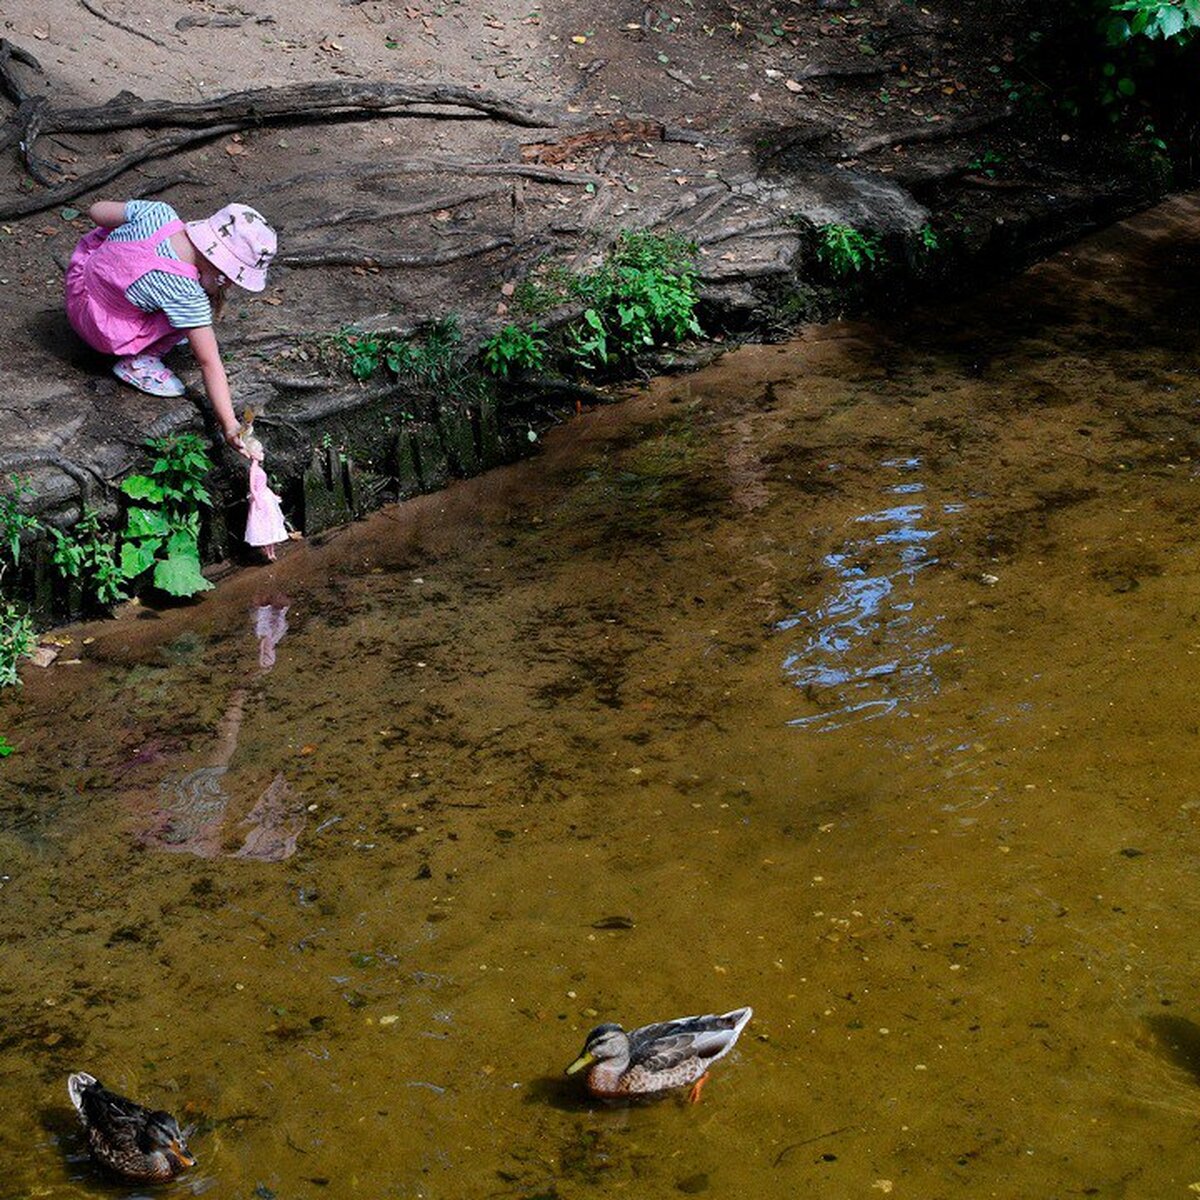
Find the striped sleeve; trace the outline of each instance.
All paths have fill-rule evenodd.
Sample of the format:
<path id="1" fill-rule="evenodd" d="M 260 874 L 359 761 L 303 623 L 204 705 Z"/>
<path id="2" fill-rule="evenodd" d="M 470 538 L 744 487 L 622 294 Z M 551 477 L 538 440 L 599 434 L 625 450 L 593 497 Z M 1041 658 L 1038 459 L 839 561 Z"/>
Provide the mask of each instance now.
<path id="1" fill-rule="evenodd" d="M 150 271 L 132 283 L 126 290 L 126 296 L 136 307 L 148 312 L 161 311 L 165 313 L 171 326 L 178 329 L 188 329 L 211 325 L 213 321 L 211 304 L 207 295 L 196 280 L 162 271 Z"/>

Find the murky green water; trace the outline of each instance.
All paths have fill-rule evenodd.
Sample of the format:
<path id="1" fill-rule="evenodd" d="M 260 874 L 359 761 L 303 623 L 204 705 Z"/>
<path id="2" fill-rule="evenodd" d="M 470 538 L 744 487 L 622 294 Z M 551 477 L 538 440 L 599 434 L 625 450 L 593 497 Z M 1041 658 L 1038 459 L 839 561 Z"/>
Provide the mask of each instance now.
<path id="1" fill-rule="evenodd" d="M 547 1197 L 634 1196 L 1183 1197 L 1200 1177 L 1200 1007 L 1197 941 L 1198 734 L 1200 201 L 1180 200 L 1072 250 L 992 295 L 882 326 L 831 325 L 789 346 L 752 349 L 561 430 L 541 459 L 395 510 L 228 582 L 197 607 L 80 630 L 58 664 L 4 699 L 0 718 L 19 752 L 0 766 L 0 1196 L 120 1195 L 89 1166 L 65 1099 L 66 1072 L 81 1068 L 196 1125 L 197 1170 L 166 1190 L 226 1197 Z M 734 1056 L 719 1064 L 702 1102 L 606 1109 L 587 1102 L 560 1077 L 589 1027 L 607 1018 L 639 1023 L 750 1003 L 757 1014 Z"/>

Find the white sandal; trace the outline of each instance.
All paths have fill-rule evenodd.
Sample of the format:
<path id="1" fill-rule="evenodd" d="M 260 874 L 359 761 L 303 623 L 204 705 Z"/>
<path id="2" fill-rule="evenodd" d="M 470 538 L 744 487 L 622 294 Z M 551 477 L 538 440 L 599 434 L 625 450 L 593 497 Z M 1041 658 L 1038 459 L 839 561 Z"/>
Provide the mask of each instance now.
<path id="1" fill-rule="evenodd" d="M 181 379 L 165 366 L 160 358 L 148 355 L 121 358 L 113 365 L 113 372 L 118 379 L 146 393 L 160 397 L 176 397 L 184 395 L 186 389 Z"/>

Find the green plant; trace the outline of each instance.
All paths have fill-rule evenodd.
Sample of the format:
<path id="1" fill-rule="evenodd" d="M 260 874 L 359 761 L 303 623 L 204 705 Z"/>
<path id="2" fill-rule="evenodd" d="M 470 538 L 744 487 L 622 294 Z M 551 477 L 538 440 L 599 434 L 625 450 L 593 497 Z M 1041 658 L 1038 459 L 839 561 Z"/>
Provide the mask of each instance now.
<path id="1" fill-rule="evenodd" d="M 918 236 L 921 246 L 927 253 L 931 253 L 935 251 L 939 248 L 939 239 L 936 231 L 931 224 L 925 223 L 918 231 Z"/>
<path id="2" fill-rule="evenodd" d="M 989 178 L 995 178 L 998 169 L 1005 161 L 1004 155 L 989 148 L 984 148 L 980 153 L 972 158 L 967 164 L 968 169 L 981 174 Z"/>
<path id="3" fill-rule="evenodd" d="M 85 506 L 81 517 L 73 529 L 65 532 L 53 527 L 48 528 L 54 544 L 51 560 L 64 577 L 80 579 L 102 605 L 111 605 L 127 596 L 122 586 L 125 578 L 118 560 L 114 541 L 101 535 L 98 514 Z"/>
<path id="4" fill-rule="evenodd" d="M 34 635 L 32 622 L 28 614 L 11 601 L 0 602 L 0 688 L 21 683 L 16 669 L 18 662 L 29 654 Z"/>
<path id="5" fill-rule="evenodd" d="M 14 753 L 15 749 L 4 735 L 0 734 L 0 758 L 7 757 Z"/>
<path id="6" fill-rule="evenodd" d="M 596 269 L 571 279 L 571 293 L 586 304 L 581 319 L 568 332 L 567 347 L 581 365 L 592 370 L 659 342 L 675 343 L 688 336 L 703 333 L 695 314 L 698 300 L 694 262 L 695 246 L 679 236 L 627 231 L 621 234 L 614 248 Z"/>
<path id="7" fill-rule="evenodd" d="M 16 566 L 19 562 L 22 533 L 40 528 L 40 522 L 36 517 L 22 511 L 20 505 L 22 497 L 33 491 L 30 479 L 12 473 L 9 477 L 11 491 L 0 495 L 0 544 L 10 562 L 0 557 L 0 578 L 9 565 Z"/>
<path id="8" fill-rule="evenodd" d="M 335 351 L 349 367 L 355 379 L 368 380 L 384 367 L 394 376 L 415 378 L 432 385 L 446 382 L 460 372 L 462 336 L 457 317 L 452 314 L 423 327 L 409 337 L 401 338 L 354 332 L 346 328 L 333 335 L 332 344 Z"/>
<path id="9" fill-rule="evenodd" d="M 1200 27 L 1200 0 L 1105 0 L 1100 25 L 1110 45 L 1119 45 L 1137 37 L 1183 42 L 1191 39 Z"/>
<path id="10" fill-rule="evenodd" d="M 132 475 L 122 482 L 121 491 L 133 502 L 128 511 L 121 547 L 120 572 L 124 581 L 133 581 L 153 568 L 153 585 L 175 596 L 190 596 L 213 586 L 200 572 L 199 541 L 201 507 L 211 505 L 211 498 L 203 482 L 212 465 L 201 439 L 195 434 L 177 434 L 148 440 L 146 444 L 155 457 L 147 475 Z"/>
<path id="11" fill-rule="evenodd" d="M 538 370 L 543 366 L 545 345 L 542 328 L 534 323 L 527 331 L 513 324 L 508 324 L 484 343 L 482 349 L 482 363 L 491 374 L 507 380 L 512 371 Z"/>
<path id="12" fill-rule="evenodd" d="M 873 267 L 884 260 L 879 236 L 859 231 L 852 226 L 836 223 L 830 223 L 818 227 L 817 257 L 835 276 L 842 277 L 852 271 L 856 272 Z"/>
<path id="13" fill-rule="evenodd" d="M 342 330 L 333 336 L 334 345 L 344 356 L 354 377 L 361 380 L 369 378 L 378 370 L 384 356 L 384 352 L 380 339 L 370 335 L 353 333 L 347 330 Z"/>

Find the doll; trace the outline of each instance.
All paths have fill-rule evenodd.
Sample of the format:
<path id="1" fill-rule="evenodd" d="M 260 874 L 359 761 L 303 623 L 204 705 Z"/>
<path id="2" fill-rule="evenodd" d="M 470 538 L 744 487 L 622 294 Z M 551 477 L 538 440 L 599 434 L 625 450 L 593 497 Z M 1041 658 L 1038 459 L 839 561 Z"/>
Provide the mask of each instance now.
<path id="1" fill-rule="evenodd" d="M 266 473 L 262 465 L 264 452 L 262 445 L 254 435 L 252 427 L 248 427 L 242 435 L 242 441 L 250 460 L 249 485 L 249 509 L 244 539 L 250 545 L 263 547 L 267 561 L 274 561 L 276 557 L 275 545 L 286 540 L 288 536 L 280 504 L 280 497 L 270 489 Z"/>

